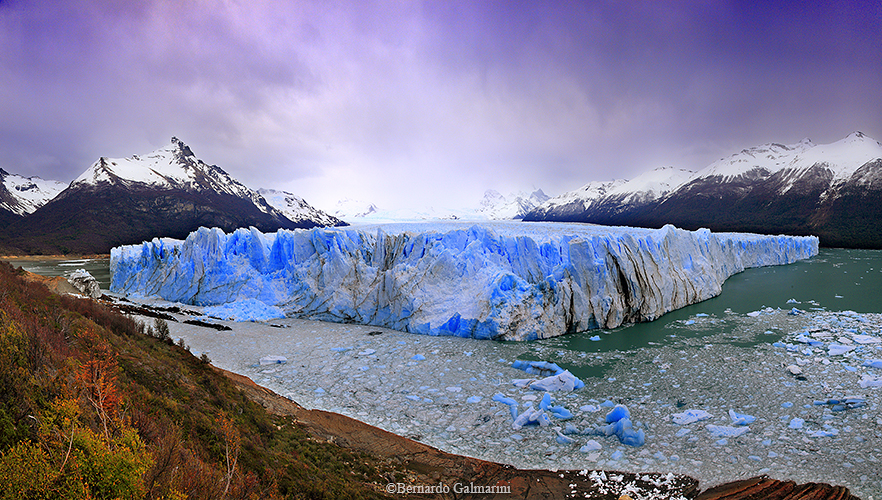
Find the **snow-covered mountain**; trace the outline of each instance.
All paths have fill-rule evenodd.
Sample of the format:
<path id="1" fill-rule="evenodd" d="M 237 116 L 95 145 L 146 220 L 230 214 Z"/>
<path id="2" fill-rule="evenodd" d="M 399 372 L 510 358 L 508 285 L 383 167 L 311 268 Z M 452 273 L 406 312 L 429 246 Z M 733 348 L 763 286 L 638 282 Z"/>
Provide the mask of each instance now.
<path id="1" fill-rule="evenodd" d="M 651 203 L 663 197 L 678 187 L 694 173 L 692 171 L 670 167 L 662 167 L 642 174 L 630 180 L 620 179 L 609 181 L 593 181 L 576 190 L 562 194 L 548 200 L 527 215 L 527 220 L 559 220 L 566 217 L 587 212 L 610 214 L 616 214 Z"/>
<path id="2" fill-rule="evenodd" d="M 253 226 L 262 231 L 273 231 L 283 228 L 307 228 L 326 224 L 327 215 L 315 210 L 322 220 L 303 219 L 291 220 L 267 202 L 260 194 L 244 185 L 217 166 L 208 164 L 195 156 L 190 148 L 176 137 L 170 144 L 146 155 L 136 155 L 126 158 L 100 158 L 53 199 L 20 221 L 15 221 L 4 236 L 5 245 L 27 253 L 106 253 L 114 246 L 139 242 L 158 237 L 182 238 L 200 226 L 219 227 L 229 231 L 242 227 Z"/>
<path id="3" fill-rule="evenodd" d="M 831 190 L 845 183 L 866 163 L 882 157 L 882 144 L 859 132 L 855 132 L 832 144 L 816 145 L 809 138 L 792 145 L 767 144 L 745 150 L 722 159 L 701 170 L 685 182 L 681 189 L 686 192 L 704 188 L 708 184 L 731 184 L 748 183 L 755 184 L 760 181 L 774 181 L 777 185 L 777 192 L 782 195 L 820 175 Z"/>
<path id="4" fill-rule="evenodd" d="M 272 214 L 276 211 L 266 200 L 255 191 L 245 186 L 215 165 L 210 165 L 197 158 L 189 147 L 177 138 L 173 136 L 170 144 L 144 156 L 135 155 L 131 157 L 115 159 L 102 157 L 72 182 L 69 188 L 77 189 L 107 186 L 117 186 L 128 188 L 167 190 L 178 190 L 192 192 L 207 192 L 228 195 L 249 200 L 262 212 Z"/>
<path id="5" fill-rule="evenodd" d="M 262 188 L 256 191 L 273 207 L 281 212 L 285 217 L 294 222 L 307 221 L 311 221 L 323 226 L 332 226 L 341 225 L 343 221 L 318 209 L 311 206 L 302 198 L 289 192 Z"/>
<path id="6" fill-rule="evenodd" d="M 684 170 L 656 170 L 627 182 L 614 181 L 603 185 L 593 184 L 550 200 L 529 214 L 524 220 L 582 221 L 602 224 L 658 227 L 670 223 L 686 228 L 708 227 L 714 230 L 819 235 L 823 245 L 882 247 L 882 208 L 877 200 L 882 193 L 882 144 L 860 132 L 854 132 L 842 140 L 829 144 L 818 145 L 807 139 L 791 145 L 772 143 L 746 149 L 717 161 L 690 175 Z"/>
<path id="7" fill-rule="evenodd" d="M 60 181 L 46 180 L 36 176 L 26 178 L 19 175 L 9 173 L 0 168 L 0 209 L 4 209 L 17 215 L 22 216 L 30 214 L 63 191 L 68 185 Z"/>
<path id="8" fill-rule="evenodd" d="M 444 220 L 460 220 L 471 221 L 520 219 L 549 198 L 541 189 L 528 193 L 524 192 L 512 193 L 507 196 L 501 195 L 497 190 L 488 189 L 484 194 L 477 206 L 464 208 L 437 208 L 428 206 L 417 209 L 391 209 L 383 208 L 374 203 L 349 198 L 338 201 L 331 213 L 336 217 L 352 224 Z"/>
<path id="9" fill-rule="evenodd" d="M 498 191 L 492 190 L 485 191 L 484 195 L 475 214 L 491 220 L 500 220 L 521 219 L 528 213 L 549 199 L 549 196 L 544 193 L 540 188 L 530 193 L 522 192 L 512 193 L 507 196 L 501 195 Z"/>

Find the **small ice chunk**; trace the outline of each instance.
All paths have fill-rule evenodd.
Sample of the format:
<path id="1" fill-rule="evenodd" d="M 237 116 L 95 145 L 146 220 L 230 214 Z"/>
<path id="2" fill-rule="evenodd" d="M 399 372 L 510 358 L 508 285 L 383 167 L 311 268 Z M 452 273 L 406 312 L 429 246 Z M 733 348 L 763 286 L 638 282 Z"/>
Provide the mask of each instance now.
<path id="1" fill-rule="evenodd" d="M 793 364 L 786 366 L 786 370 L 790 372 L 792 375 L 797 376 L 802 375 L 802 369 L 798 366 Z"/>
<path id="2" fill-rule="evenodd" d="M 624 455 L 623 451 L 618 450 L 613 453 L 612 452 L 611 459 L 613 461 L 617 461 L 622 459 Z"/>
<path id="3" fill-rule="evenodd" d="M 731 409 L 728 411 L 730 418 L 735 426 L 743 426 L 752 423 L 756 420 L 756 417 L 750 415 L 737 413 Z"/>
<path id="4" fill-rule="evenodd" d="M 675 435 L 677 437 L 682 437 L 690 433 L 691 429 L 687 427 L 682 427 L 684 428 L 679 429 Z"/>
<path id="5" fill-rule="evenodd" d="M 691 409 L 681 413 L 676 413 L 672 415 L 673 423 L 680 425 L 684 425 L 699 421 L 705 420 L 714 417 L 706 411 L 695 409 Z"/>
<path id="6" fill-rule="evenodd" d="M 719 425 L 709 424 L 705 426 L 712 436 L 719 437 L 738 437 L 750 431 L 750 428 L 746 426 L 732 427 L 734 426 L 721 426 Z"/>
<path id="7" fill-rule="evenodd" d="M 789 299 L 788 299 L 786 303 L 789 304 L 797 304 L 801 303 L 793 298 Z"/>
<path id="8" fill-rule="evenodd" d="M 789 421 L 788 427 L 792 429 L 802 429 L 805 422 L 805 420 L 800 418 L 794 418 Z"/>
<path id="9" fill-rule="evenodd" d="M 602 449 L 602 445 L 594 439 L 588 441 L 585 445 L 581 447 L 579 451 L 583 453 L 589 453 L 594 451 L 598 451 Z"/>
<path id="10" fill-rule="evenodd" d="M 566 445 L 574 443 L 575 441 L 574 439 L 564 435 L 559 431 L 556 431 L 556 442 L 560 444 Z"/>
<path id="11" fill-rule="evenodd" d="M 458 393 L 462 391 L 462 387 L 458 386 L 450 386 L 445 389 L 449 392 L 454 393 Z"/>
<path id="12" fill-rule="evenodd" d="M 855 346 L 848 345 L 844 345 L 832 343 L 828 347 L 828 355 L 832 356 L 845 354 L 855 349 Z"/>
<path id="13" fill-rule="evenodd" d="M 865 366 L 869 367 L 882 369 L 882 359 L 865 359 L 861 366 Z"/>
<path id="14" fill-rule="evenodd" d="M 282 364 L 287 363 L 287 359 L 285 356 L 275 355 L 270 355 L 259 358 L 259 364 L 261 365 Z"/>
<path id="15" fill-rule="evenodd" d="M 580 408 L 581 411 L 590 413 L 594 413 L 598 411 L 599 411 L 599 407 L 594 405 L 589 404 L 581 407 Z"/>
<path id="16" fill-rule="evenodd" d="M 365 349 L 365 350 L 358 353 L 358 355 L 365 356 L 371 355 L 377 352 L 375 349 L 372 349 L 368 348 L 370 349 Z"/>
<path id="17" fill-rule="evenodd" d="M 866 345 L 867 344 L 877 344 L 882 343 L 882 338 L 861 334 L 855 334 L 851 336 L 855 343 Z"/>
<path id="18" fill-rule="evenodd" d="M 571 391 L 576 389 L 580 389 L 584 387 L 584 383 L 573 375 L 567 369 L 562 373 L 544 378 L 531 383 L 530 388 L 534 390 L 547 391 Z"/>
<path id="19" fill-rule="evenodd" d="M 630 413 L 626 406 L 622 405 L 616 405 L 614 409 L 607 414 L 605 420 L 608 423 L 613 423 L 618 421 L 624 418 L 630 418 Z"/>
<path id="20" fill-rule="evenodd" d="M 505 396 L 501 393 L 497 393 L 491 398 L 495 401 L 511 406 L 516 406 L 518 405 L 517 401 L 510 397 Z"/>
<path id="21" fill-rule="evenodd" d="M 518 430 L 527 425 L 538 425 L 542 427 L 546 427 L 550 424 L 550 420 L 547 415 L 542 411 L 531 407 L 528 408 L 515 419 L 512 425 L 513 429 Z"/>
<path id="22" fill-rule="evenodd" d="M 334 347 L 330 349 L 335 352 L 345 352 L 352 349 L 352 347 Z"/>
<path id="23" fill-rule="evenodd" d="M 861 388 L 882 387 L 882 377 L 878 377 L 867 374 L 863 374 L 859 383 Z"/>
<path id="24" fill-rule="evenodd" d="M 808 433 L 808 436 L 812 438 L 833 437 L 839 434 L 838 429 L 832 428 L 825 430 L 824 429 L 813 431 Z"/>
<path id="25" fill-rule="evenodd" d="M 482 400 L 481 396 L 471 396 L 465 401 L 468 403 L 478 403 Z"/>
<path id="26" fill-rule="evenodd" d="M 426 358 L 424 355 L 420 354 L 416 354 L 410 358 L 411 360 L 420 361 L 425 360 Z"/>
<path id="27" fill-rule="evenodd" d="M 600 341 L 601 339 L 602 338 L 598 335 L 596 335 L 589 338 L 590 341 Z"/>
<path id="28" fill-rule="evenodd" d="M 761 313 L 761 311 L 755 311 L 747 313 L 747 316 L 752 317 L 756 317 L 760 315 Z"/>

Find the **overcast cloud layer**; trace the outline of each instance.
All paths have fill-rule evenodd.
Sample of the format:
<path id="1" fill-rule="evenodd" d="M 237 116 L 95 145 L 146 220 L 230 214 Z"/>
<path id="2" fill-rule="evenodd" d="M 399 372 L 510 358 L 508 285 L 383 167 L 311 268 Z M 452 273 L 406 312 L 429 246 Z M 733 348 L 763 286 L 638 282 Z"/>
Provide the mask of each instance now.
<path id="1" fill-rule="evenodd" d="M 553 196 L 591 181 L 627 177 L 667 164 L 695 170 L 743 148 L 769 142 L 793 143 L 807 136 L 817 143 L 835 142 L 856 129 L 882 141 L 882 5 L 878 2 L 596 1 L 502 2 L 318 1 L 84 0 L 48 1 L 0 0 L 0 168 L 20 174 L 70 182 L 100 156 L 121 157 L 150 152 L 177 135 L 203 160 L 218 165 L 249 186 L 285 189 L 328 211 L 343 197 L 372 201 L 385 208 L 474 206 L 488 187 L 502 191 L 541 188 Z"/>

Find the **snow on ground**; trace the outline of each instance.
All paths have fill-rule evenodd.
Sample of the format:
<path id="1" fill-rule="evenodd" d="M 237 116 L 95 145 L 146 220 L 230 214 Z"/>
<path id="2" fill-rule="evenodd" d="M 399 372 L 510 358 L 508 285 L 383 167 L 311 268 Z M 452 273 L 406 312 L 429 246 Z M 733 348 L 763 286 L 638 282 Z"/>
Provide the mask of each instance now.
<path id="1" fill-rule="evenodd" d="M 750 314 L 698 315 L 672 324 L 666 343 L 628 351 L 589 353 L 564 350 L 558 338 L 524 343 L 481 342 L 471 339 L 414 335 L 375 327 L 288 319 L 259 323 L 229 323 L 233 331 L 225 332 L 170 322 L 172 336 L 183 338 L 197 356 L 205 352 L 215 365 L 244 375 L 306 407 L 334 411 L 448 451 L 526 468 L 615 470 L 683 473 L 699 479 L 704 487 L 764 473 L 776 479 L 842 484 L 864 498 L 881 498 L 882 422 L 882 315 L 799 310 L 800 304 L 782 304 L 784 309 L 763 309 Z M 522 379 L 544 377 L 545 373 L 530 374 L 511 366 L 516 359 L 544 360 L 584 374 L 585 388 L 569 391 L 543 392 L 532 389 Z M 633 432 L 645 434 L 645 444 L 631 447 L 615 435 L 596 431 L 614 425 L 627 414 Z M 515 415 L 545 413 L 546 424 L 515 426 Z M 261 365 L 271 355 L 287 362 Z M 624 335 L 628 328 L 599 335 Z"/>

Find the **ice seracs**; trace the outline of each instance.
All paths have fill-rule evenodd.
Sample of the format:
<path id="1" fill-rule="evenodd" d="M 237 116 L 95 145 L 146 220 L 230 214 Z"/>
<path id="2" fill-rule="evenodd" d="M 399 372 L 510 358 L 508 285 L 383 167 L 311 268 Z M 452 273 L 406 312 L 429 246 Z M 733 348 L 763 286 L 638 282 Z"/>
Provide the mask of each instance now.
<path id="1" fill-rule="evenodd" d="M 264 234 L 253 228 L 230 233 L 202 228 L 184 240 L 157 239 L 137 245 L 114 248 L 111 253 L 112 292 L 156 297 L 189 304 L 215 305 L 253 298 L 295 317 L 375 325 L 413 333 L 493 339 L 530 340 L 598 328 L 613 328 L 627 322 L 652 320 L 669 311 L 718 295 L 726 278 L 749 267 L 785 264 L 817 254 L 817 238 L 683 231 L 668 225 L 661 229 L 615 228 L 575 224 L 457 223 L 452 222 L 315 229 Z"/>

